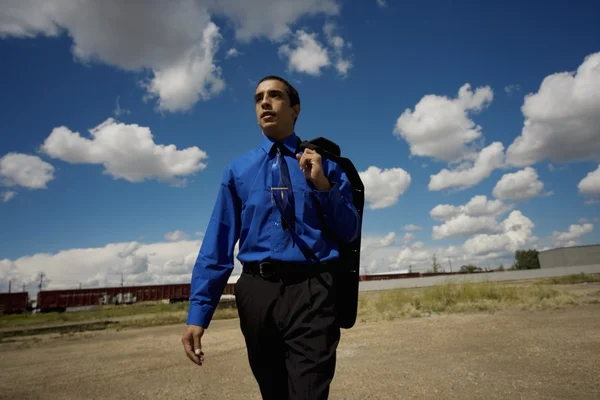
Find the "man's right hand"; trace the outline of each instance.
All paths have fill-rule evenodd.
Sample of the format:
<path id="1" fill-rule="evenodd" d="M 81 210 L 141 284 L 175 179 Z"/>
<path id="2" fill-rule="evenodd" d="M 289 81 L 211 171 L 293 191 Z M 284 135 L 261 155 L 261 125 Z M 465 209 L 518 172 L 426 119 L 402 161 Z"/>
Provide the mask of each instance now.
<path id="1" fill-rule="evenodd" d="M 181 340 L 188 358 L 197 365 L 201 366 L 204 360 L 201 343 L 201 338 L 204 333 L 205 329 L 203 327 L 195 325 L 187 325 L 186 329 L 185 329 Z"/>

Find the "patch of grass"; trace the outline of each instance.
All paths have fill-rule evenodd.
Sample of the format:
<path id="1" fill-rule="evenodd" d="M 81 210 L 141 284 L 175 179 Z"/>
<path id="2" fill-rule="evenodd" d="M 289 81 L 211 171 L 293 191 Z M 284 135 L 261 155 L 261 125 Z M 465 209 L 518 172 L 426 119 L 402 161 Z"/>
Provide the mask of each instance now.
<path id="1" fill-rule="evenodd" d="M 540 280 L 535 283 L 538 284 L 564 284 L 562 285 L 574 284 L 589 283 L 600 282 L 600 274 L 591 274 L 579 273 L 581 274 L 576 274 L 550 278 Z"/>
<path id="2" fill-rule="evenodd" d="M 186 311 L 189 306 L 187 302 L 183 302 L 170 304 L 166 303 L 153 302 L 151 303 L 142 303 L 129 305 L 105 306 L 92 310 L 68 312 L 57 312 L 30 314 L 24 314 L 8 315 L 0 317 L 0 328 L 7 328 L 40 325 L 81 322 L 97 320 L 101 320 L 147 314 L 153 314 L 169 312 Z"/>
<path id="3" fill-rule="evenodd" d="M 522 286 L 489 282 L 487 283 L 472 283 L 448 284 L 420 289 L 397 289 L 370 296 L 363 296 L 359 304 L 359 314 L 364 318 L 373 315 L 386 319 L 393 319 L 397 317 L 419 317 L 433 314 L 481 311 L 492 312 L 514 306 L 523 309 L 542 309 L 562 307 L 568 305 L 579 304 L 580 300 L 579 296 L 549 287 L 538 285 Z"/>
<path id="4" fill-rule="evenodd" d="M 158 320 L 174 313 L 186 314 L 189 307 L 189 302 L 182 302 L 170 304 L 157 302 L 151 303 L 143 303 L 128 305 L 110 306 L 106 306 L 93 310 L 66 312 L 59 313 L 59 312 L 28 314 L 8 315 L 0 317 L 0 328 L 22 328 L 47 325 L 61 324 L 80 323 L 94 321 L 102 321 L 118 319 L 129 317 L 147 317 L 142 319 L 152 319 L 155 315 Z M 230 318 L 231 310 L 236 310 L 233 302 L 222 301 L 219 305 L 215 313 L 215 319 Z"/>

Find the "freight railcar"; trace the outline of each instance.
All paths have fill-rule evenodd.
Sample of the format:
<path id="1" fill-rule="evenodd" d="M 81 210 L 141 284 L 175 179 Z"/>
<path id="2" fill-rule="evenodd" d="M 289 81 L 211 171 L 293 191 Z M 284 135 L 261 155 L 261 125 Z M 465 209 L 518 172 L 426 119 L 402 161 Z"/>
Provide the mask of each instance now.
<path id="1" fill-rule="evenodd" d="M 153 285 L 93 288 L 79 289 L 48 290 L 40 291 L 37 297 L 37 307 L 40 312 L 60 311 L 64 311 L 68 308 L 74 308 L 107 305 L 129 304 L 150 301 L 163 301 L 167 300 L 170 302 L 187 301 L 190 296 L 190 283 L 185 284 L 173 284 Z M 223 294 L 230 295 L 234 295 L 235 284 L 227 284 Z"/>
<path id="2" fill-rule="evenodd" d="M 5 314 L 23 313 L 29 310 L 29 292 L 12 292 L 10 293 L 0 293 L 0 313 Z"/>

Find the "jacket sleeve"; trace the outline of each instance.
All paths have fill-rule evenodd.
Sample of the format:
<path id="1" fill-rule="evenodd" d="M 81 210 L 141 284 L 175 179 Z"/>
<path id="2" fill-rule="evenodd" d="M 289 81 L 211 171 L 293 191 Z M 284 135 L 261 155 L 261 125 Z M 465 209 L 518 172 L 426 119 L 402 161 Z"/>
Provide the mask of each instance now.
<path id="1" fill-rule="evenodd" d="M 190 301 L 187 319 L 187 324 L 208 327 L 225 288 L 227 282 L 234 268 L 234 246 L 239 238 L 240 228 L 240 215 L 241 205 L 235 189 L 235 179 L 229 166 L 224 173 L 214 208 L 196 261 L 192 271 Z"/>
<path id="2" fill-rule="evenodd" d="M 341 167 L 331 160 L 327 160 L 327 170 L 331 185 L 330 190 L 320 191 L 315 189 L 314 191 L 323 211 L 325 221 L 329 229 L 333 231 L 337 236 L 341 240 L 347 243 L 352 241 L 360 235 L 361 217 L 353 204 L 353 190 L 349 179 Z"/>

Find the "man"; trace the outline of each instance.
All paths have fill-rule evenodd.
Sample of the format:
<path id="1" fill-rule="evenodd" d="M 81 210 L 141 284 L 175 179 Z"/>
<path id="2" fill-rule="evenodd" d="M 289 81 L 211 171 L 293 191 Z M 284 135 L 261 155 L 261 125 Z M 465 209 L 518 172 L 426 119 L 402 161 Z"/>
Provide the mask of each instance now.
<path id="1" fill-rule="evenodd" d="M 295 133 L 295 124 L 300 112 L 300 100 L 297 92 L 285 79 L 269 75 L 259 82 L 254 97 L 257 120 L 263 134 L 259 146 L 230 163 L 224 173 L 217 199 L 192 275 L 192 286 L 187 325 L 182 340 L 187 356 L 199 366 L 204 362 L 201 339 L 209 324 L 234 265 L 234 247 L 239 238 L 238 257 L 244 268 L 235 288 L 235 295 L 240 321 L 240 327 L 245 338 L 249 363 L 264 399 L 327 399 L 336 364 L 336 351 L 340 336 L 340 329 L 335 319 L 333 278 L 337 267 L 338 243 L 353 241 L 359 234 L 359 214 L 352 204 L 352 189 L 348 179 L 340 167 L 308 148 L 300 155 L 297 150 L 298 139 Z M 313 260 L 297 243 L 298 237 L 319 260 Z M 295 242 L 291 229 L 298 235 Z"/>

